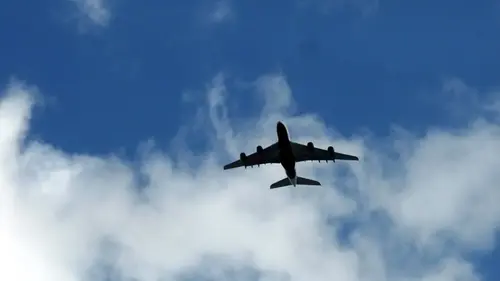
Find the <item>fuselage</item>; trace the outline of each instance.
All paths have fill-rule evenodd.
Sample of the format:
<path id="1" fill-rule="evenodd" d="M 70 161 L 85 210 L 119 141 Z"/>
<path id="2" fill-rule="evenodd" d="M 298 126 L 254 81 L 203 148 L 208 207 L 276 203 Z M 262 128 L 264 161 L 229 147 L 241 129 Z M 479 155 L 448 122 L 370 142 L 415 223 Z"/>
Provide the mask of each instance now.
<path id="1" fill-rule="evenodd" d="M 288 178 L 290 179 L 292 185 L 296 186 L 297 180 L 297 176 L 295 166 L 296 161 L 293 152 L 289 137 L 287 130 L 285 126 L 282 122 L 277 122 L 277 130 L 278 144 L 279 150 L 280 162 L 284 169 Z"/>

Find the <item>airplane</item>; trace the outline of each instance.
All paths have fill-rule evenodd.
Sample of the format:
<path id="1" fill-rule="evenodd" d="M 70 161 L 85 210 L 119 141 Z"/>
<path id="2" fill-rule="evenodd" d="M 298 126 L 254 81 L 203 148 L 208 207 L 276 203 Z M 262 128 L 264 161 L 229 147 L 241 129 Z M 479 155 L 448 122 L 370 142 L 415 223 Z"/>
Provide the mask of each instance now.
<path id="1" fill-rule="evenodd" d="M 289 138 L 288 132 L 284 124 L 279 120 L 276 127 L 278 141 L 265 148 L 259 145 L 256 149 L 256 152 L 248 156 L 244 153 L 240 153 L 240 159 L 224 166 L 224 170 L 242 167 L 252 167 L 255 165 L 259 166 L 263 164 L 281 164 L 285 171 L 287 177 L 272 184 L 269 189 L 273 189 L 288 186 L 307 185 L 318 186 L 322 185 L 318 181 L 297 176 L 295 166 L 296 162 L 309 161 L 323 161 L 348 160 L 359 161 L 358 157 L 351 155 L 335 152 L 334 148 L 330 145 L 326 150 L 314 147 L 314 143 L 310 142 L 306 145 L 301 144 L 291 141 Z"/>

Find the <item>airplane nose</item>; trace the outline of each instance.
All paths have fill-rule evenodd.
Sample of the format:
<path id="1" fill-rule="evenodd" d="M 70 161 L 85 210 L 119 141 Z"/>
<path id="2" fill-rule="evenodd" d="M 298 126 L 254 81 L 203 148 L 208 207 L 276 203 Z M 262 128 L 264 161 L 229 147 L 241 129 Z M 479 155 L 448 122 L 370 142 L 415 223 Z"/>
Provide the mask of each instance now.
<path id="1" fill-rule="evenodd" d="M 284 128 L 284 124 L 280 121 L 278 121 L 277 124 L 277 128 L 280 129 Z"/>

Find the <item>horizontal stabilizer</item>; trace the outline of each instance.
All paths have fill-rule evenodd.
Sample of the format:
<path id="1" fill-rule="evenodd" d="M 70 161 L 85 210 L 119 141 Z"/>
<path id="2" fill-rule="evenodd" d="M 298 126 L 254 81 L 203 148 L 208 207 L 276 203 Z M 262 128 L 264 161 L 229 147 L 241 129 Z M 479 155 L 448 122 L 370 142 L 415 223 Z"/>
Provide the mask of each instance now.
<path id="1" fill-rule="evenodd" d="M 285 178 L 281 180 L 274 183 L 270 186 L 270 189 L 273 189 L 287 186 L 292 185 L 291 180 L 290 182 L 289 178 Z"/>
<path id="2" fill-rule="evenodd" d="M 321 186 L 320 182 L 319 182 L 315 180 L 299 177 L 297 177 L 296 180 L 296 184 L 299 185 L 306 185 L 317 186 Z M 269 189 L 273 189 L 288 186 L 292 185 L 292 183 L 289 178 L 285 178 L 281 180 L 272 184 Z"/>
<path id="3" fill-rule="evenodd" d="M 320 182 L 319 182 L 315 180 L 299 177 L 297 177 L 297 185 L 306 185 L 319 186 L 321 185 Z"/>

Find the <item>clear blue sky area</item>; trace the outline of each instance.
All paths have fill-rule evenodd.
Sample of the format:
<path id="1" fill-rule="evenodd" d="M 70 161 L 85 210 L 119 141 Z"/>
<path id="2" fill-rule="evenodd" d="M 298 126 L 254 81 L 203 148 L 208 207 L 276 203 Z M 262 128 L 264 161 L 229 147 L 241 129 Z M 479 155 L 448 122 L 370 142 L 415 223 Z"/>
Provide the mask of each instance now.
<path id="1" fill-rule="evenodd" d="M 183 92 L 203 90 L 218 73 L 223 72 L 228 77 L 231 96 L 235 103 L 242 99 L 250 100 L 238 83 L 252 82 L 262 74 L 282 72 L 292 88 L 297 112 L 314 112 L 345 135 L 352 135 L 368 129 L 379 137 L 389 134 L 392 125 L 398 124 L 418 134 L 433 126 L 455 127 L 461 116 L 451 113 L 447 102 L 452 98 L 442 91 L 444 81 L 456 78 L 482 93 L 496 90 L 500 80 L 500 1 L 429 1 L 337 1 L 283 1 L 233 1 L 228 4 L 229 14 L 219 21 L 210 21 L 210 15 L 217 3 L 210 1 L 144 1 L 114 0 L 107 4 L 112 16 L 103 27 L 84 20 L 77 27 L 72 1 L 5 1 L 0 7 L 0 29 L 2 58 L 0 62 L 0 82 L 4 86 L 13 76 L 39 86 L 45 105 L 36 109 L 30 137 L 42 139 L 67 151 L 101 154 L 123 150 L 133 153 L 142 141 L 153 138 L 160 143 L 168 143 L 195 110 L 195 105 L 183 102 Z M 500 249 L 490 254 L 472 253 L 478 269 L 488 281 L 500 281 Z M 253 116 L 262 105 L 253 100 L 242 111 L 230 110 L 233 117 Z M 469 108 L 463 107 L 462 114 L 475 114 Z"/>

